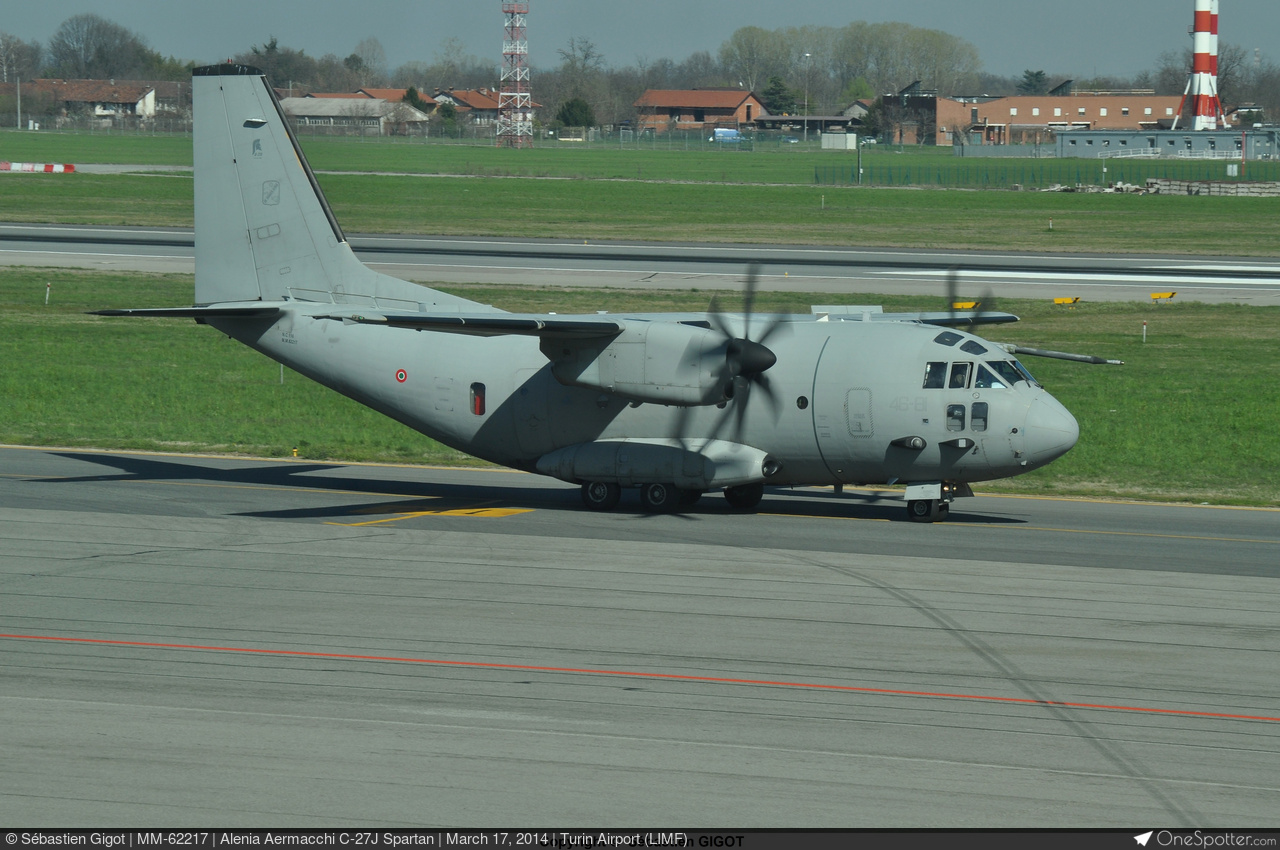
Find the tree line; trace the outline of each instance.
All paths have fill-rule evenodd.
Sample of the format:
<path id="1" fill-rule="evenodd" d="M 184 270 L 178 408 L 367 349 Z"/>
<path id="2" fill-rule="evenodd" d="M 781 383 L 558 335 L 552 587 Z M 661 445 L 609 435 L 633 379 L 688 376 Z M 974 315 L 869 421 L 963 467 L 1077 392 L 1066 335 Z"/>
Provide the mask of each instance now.
<path id="1" fill-rule="evenodd" d="M 571 105 L 574 121 L 590 116 L 592 123 L 619 124 L 634 118 L 633 102 L 647 89 L 734 88 L 758 93 L 772 113 L 838 115 L 855 100 L 873 100 L 919 81 L 921 89 L 942 95 L 1042 93 L 1068 78 L 1034 69 L 1016 78 L 985 73 L 978 48 L 963 39 L 938 30 L 897 23 L 852 22 L 841 27 L 811 26 L 769 30 L 748 25 L 737 30 L 714 52 L 698 51 L 682 60 L 637 58 L 629 64 L 615 65 L 587 38 L 572 36 L 554 54 L 553 64 L 533 67 L 533 92 L 544 121 Z M 262 68 L 276 87 L 299 94 L 311 91 L 348 91 L 371 87 L 413 88 L 427 96 L 437 89 L 497 87 L 501 72 L 497 57 L 483 58 L 468 53 L 459 39 L 446 37 L 430 61 L 414 61 L 390 69 L 382 46 L 373 36 L 360 41 L 346 58 L 328 54 L 317 58 L 272 37 L 233 56 L 234 60 Z M 37 77 L 185 81 L 197 63 L 165 55 L 151 48 L 142 36 L 96 14 L 86 13 L 66 19 L 45 45 L 0 32 L 0 75 L 5 83 Z M 1221 45 L 1218 86 L 1225 104 L 1257 103 L 1275 120 L 1280 114 L 1280 66 L 1230 43 Z M 1075 89 L 1152 89 L 1158 94 L 1181 94 L 1191 60 L 1189 49 L 1162 53 L 1155 67 L 1131 77 L 1102 77 L 1075 80 Z"/>

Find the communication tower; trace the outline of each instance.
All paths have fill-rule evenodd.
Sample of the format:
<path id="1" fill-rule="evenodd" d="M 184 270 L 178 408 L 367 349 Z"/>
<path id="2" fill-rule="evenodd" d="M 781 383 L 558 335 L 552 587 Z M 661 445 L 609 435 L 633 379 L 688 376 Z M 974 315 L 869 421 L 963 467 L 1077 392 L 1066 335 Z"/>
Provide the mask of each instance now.
<path id="1" fill-rule="evenodd" d="M 1191 102 L 1192 130 L 1213 130 L 1226 127 L 1226 123 L 1217 90 L 1219 0 L 1194 0 L 1194 23 L 1190 30 L 1193 40 L 1193 63 L 1173 127 L 1174 129 L 1189 98 Z"/>
<path id="2" fill-rule="evenodd" d="M 533 138 L 532 106 L 526 30 L 526 19 L 529 9 L 529 2 L 503 2 L 502 7 L 506 18 L 503 48 L 503 66 L 499 96 L 499 112 L 496 137 L 498 145 L 519 148 L 532 146 Z"/>

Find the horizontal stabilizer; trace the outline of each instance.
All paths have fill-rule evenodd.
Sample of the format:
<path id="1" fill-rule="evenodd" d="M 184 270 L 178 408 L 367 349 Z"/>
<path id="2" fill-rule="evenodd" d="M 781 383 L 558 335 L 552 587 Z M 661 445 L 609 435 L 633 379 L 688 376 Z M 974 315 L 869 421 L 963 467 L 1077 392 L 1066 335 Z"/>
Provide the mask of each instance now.
<path id="1" fill-rule="evenodd" d="M 315 318 L 410 329 L 480 336 L 514 335 L 589 338 L 605 338 L 617 335 L 626 327 L 619 321 L 594 317 L 561 317 L 549 315 L 490 314 L 365 313 L 320 315 Z"/>
<path id="2" fill-rule="evenodd" d="M 221 318 L 271 318 L 279 315 L 280 310 L 278 306 L 256 304 L 232 306 L 225 305 L 201 307 L 171 308 L 113 309 L 90 311 L 90 315 L 138 317 L 149 318 L 193 318 L 198 319 Z"/>

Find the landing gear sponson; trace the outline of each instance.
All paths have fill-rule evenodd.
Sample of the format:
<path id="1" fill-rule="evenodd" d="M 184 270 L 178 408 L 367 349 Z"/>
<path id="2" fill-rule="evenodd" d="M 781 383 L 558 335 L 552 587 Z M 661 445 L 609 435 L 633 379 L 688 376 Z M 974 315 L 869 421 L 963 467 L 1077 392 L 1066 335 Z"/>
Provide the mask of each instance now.
<path id="1" fill-rule="evenodd" d="M 700 499 L 705 491 L 683 489 L 667 483 L 652 483 L 642 485 L 639 490 L 641 504 L 644 510 L 653 513 L 668 513 L 680 508 L 690 507 Z M 609 511 L 617 507 L 621 496 L 621 486 L 615 483 L 603 482 L 585 482 L 581 488 L 582 501 L 588 509 L 596 511 Z M 755 509 L 762 499 L 764 491 L 763 483 L 727 487 L 724 491 L 725 498 L 731 508 L 741 511 L 750 511 Z"/>
<path id="2" fill-rule="evenodd" d="M 957 498 L 974 496 L 968 484 L 961 482 L 921 482 L 908 485 L 905 495 L 908 519 L 914 522 L 934 522 L 945 520 L 949 514 L 950 503 Z"/>

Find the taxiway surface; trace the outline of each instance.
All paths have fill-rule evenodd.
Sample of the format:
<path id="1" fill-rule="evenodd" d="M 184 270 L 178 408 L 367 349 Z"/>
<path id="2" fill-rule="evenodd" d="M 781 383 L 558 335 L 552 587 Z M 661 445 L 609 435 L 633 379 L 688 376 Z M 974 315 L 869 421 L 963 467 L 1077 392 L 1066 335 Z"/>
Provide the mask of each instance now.
<path id="1" fill-rule="evenodd" d="M 356 235 L 348 239 L 361 260 L 391 276 L 429 283 L 497 283 L 510 285 L 621 287 L 645 289 L 741 289 L 745 269 L 754 262 L 761 265 L 760 285 L 767 291 L 827 293 L 846 297 L 855 294 L 940 295 L 953 268 L 960 270 L 961 293 L 976 296 L 988 290 L 1005 297 L 1044 299 L 1077 296 L 1089 301 L 1148 301 L 1153 292 L 1176 291 L 1181 300 L 1280 306 L 1280 262 L 1260 258 L 1119 256 L 761 245 L 725 245 L 619 242 L 574 243 L 562 240 Z M 193 274 L 193 232 L 177 228 L 155 228 L 0 224 L 0 265 L 51 266 Z"/>
<path id="2" fill-rule="evenodd" d="M 880 493 L 771 492 L 756 516 L 735 515 L 710 495 L 684 515 L 646 516 L 629 502 L 610 515 L 581 511 L 575 487 L 517 473 L 0 448 L 0 821 L 27 826 L 611 825 L 748 826 L 1276 826 L 1280 750 L 1280 512 L 982 497 L 958 504 L 948 524 L 910 525 L 900 504 Z"/>

